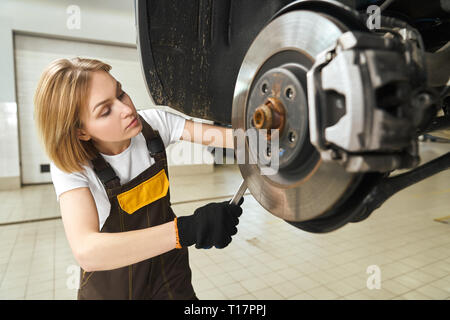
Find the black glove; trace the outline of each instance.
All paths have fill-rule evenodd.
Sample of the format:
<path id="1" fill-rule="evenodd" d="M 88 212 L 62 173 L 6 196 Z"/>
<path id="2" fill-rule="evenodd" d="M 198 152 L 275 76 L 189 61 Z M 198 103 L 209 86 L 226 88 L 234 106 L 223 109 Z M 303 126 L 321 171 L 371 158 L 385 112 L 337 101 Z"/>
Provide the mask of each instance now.
<path id="1" fill-rule="evenodd" d="M 176 221 L 177 226 L 179 243 L 183 248 L 194 244 L 197 249 L 201 248 L 206 249 L 214 246 L 217 248 L 225 248 L 231 241 L 231 236 L 237 233 L 236 225 L 239 223 L 238 217 L 242 214 L 242 209 L 240 206 L 243 202 L 244 198 L 242 197 L 238 204 L 229 204 L 229 201 L 217 203 L 210 203 L 195 210 L 193 215 L 179 217 Z"/>

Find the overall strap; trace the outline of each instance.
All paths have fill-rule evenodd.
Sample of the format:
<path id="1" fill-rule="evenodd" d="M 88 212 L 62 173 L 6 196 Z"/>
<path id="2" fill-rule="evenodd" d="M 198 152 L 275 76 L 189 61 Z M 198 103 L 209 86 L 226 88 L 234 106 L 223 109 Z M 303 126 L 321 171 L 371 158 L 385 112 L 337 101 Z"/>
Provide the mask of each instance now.
<path id="1" fill-rule="evenodd" d="M 141 115 L 139 115 L 142 125 L 142 133 L 146 141 L 147 147 L 151 156 L 155 158 L 155 162 L 158 161 L 161 157 L 165 157 L 165 147 L 163 142 L 157 130 L 153 130 L 153 128 L 145 121 Z"/>
<path id="2" fill-rule="evenodd" d="M 93 167 L 94 171 L 99 178 L 105 188 L 107 192 L 111 189 L 120 186 L 120 180 L 117 176 L 110 164 L 105 160 L 101 154 L 97 152 L 96 158 L 92 160 Z"/>

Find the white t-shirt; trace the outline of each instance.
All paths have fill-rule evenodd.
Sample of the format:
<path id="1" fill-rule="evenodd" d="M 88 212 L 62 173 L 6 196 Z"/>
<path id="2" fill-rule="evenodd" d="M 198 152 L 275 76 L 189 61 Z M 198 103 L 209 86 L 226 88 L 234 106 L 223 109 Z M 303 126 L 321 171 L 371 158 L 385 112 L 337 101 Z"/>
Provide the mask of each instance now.
<path id="1" fill-rule="evenodd" d="M 110 213 L 110 204 L 105 190 L 101 182 L 93 170 L 92 166 L 83 166 L 84 171 L 69 174 L 62 171 L 52 162 L 50 165 L 52 179 L 58 201 L 61 194 L 70 190 L 82 187 L 88 187 L 92 194 L 97 208 L 99 221 L 100 230 Z M 121 184 L 125 184 L 137 176 L 155 162 L 148 152 L 145 139 L 142 133 L 132 138 L 129 147 L 121 153 L 113 156 L 101 154 L 110 165 L 111 165 L 119 179 Z M 154 130 L 158 130 L 166 148 L 172 143 L 179 141 L 183 131 L 185 123 L 185 118 L 162 110 L 154 109 L 150 109 L 137 111 Z"/>

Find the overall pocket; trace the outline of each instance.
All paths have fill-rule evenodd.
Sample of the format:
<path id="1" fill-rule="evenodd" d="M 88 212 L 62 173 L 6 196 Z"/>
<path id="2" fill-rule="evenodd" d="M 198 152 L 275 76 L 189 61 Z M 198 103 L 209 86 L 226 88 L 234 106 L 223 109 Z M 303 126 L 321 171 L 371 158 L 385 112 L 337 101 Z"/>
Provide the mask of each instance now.
<path id="1" fill-rule="evenodd" d="M 169 188 L 169 181 L 165 172 L 165 169 L 163 169 L 152 177 L 144 182 L 129 190 L 118 195 L 117 196 L 118 202 L 122 210 L 129 214 L 133 214 L 134 212 L 147 205 L 166 196 Z"/>

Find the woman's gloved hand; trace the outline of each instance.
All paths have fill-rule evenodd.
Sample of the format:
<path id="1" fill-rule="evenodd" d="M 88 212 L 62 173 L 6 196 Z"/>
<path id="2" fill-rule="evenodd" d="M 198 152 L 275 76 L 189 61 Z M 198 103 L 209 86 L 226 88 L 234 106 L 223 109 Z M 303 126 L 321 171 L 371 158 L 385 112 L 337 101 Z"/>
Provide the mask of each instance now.
<path id="1" fill-rule="evenodd" d="M 242 209 L 240 206 L 243 202 L 244 198 L 242 197 L 238 204 L 229 204 L 230 200 L 218 203 L 210 203 L 195 210 L 193 215 L 180 217 L 175 219 L 177 234 L 177 248 L 190 246 L 194 244 L 197 249 L 201 248 L 206 249 L 214 246 L 217 248 L 225 248 L 231 241 L 231 236 L 236 234 L 237 230 L 236 226 L 239 222 L 238 218 L 242 213 Z"/>

